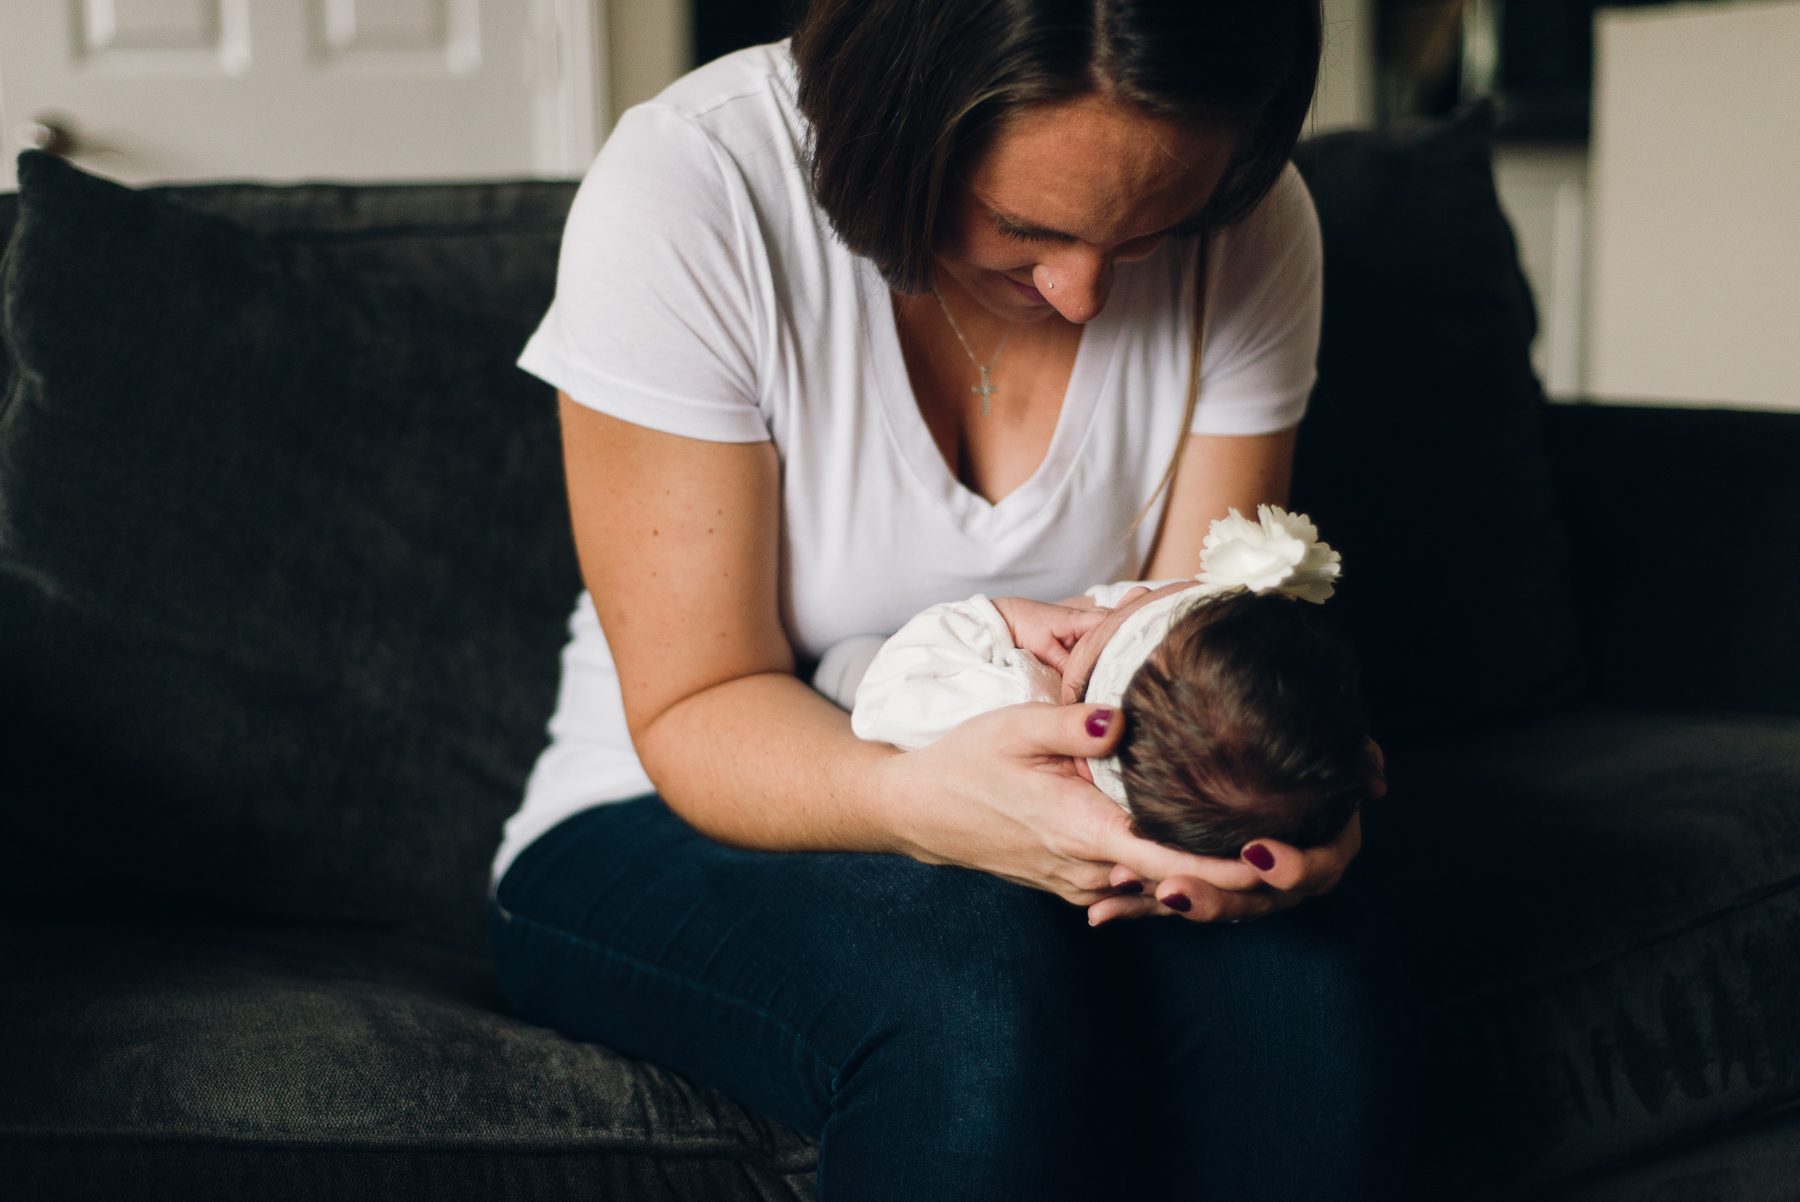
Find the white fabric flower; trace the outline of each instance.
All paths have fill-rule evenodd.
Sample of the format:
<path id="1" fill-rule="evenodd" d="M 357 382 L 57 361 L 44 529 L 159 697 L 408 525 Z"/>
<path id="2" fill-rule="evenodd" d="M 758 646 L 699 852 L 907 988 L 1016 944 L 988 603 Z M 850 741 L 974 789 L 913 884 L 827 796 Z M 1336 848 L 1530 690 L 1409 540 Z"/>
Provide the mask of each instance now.
<path id="1" fill-rule="evenodd" d="M 1306 515 L 1290 514 L 1276 506 L 1260 505 L 1257 523 L 1245 519 L 1234 507 L 1226 518 L 1215 520 L 1203 543 L 1200 572 L 1196 578 L 1210 595 L 1242 587 L 1258 594 L 1274 591 L 1291 598 L 1321 603 L 1333 595 L 1341 567 L 1341 555 L 1317 539 L 1317 530 Z"/>

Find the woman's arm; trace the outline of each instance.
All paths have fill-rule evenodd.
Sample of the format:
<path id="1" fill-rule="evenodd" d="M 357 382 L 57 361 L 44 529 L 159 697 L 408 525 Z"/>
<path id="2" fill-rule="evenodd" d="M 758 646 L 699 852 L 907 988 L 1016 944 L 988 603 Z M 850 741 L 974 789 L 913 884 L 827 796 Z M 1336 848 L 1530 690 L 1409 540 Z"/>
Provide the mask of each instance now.
<path id="1" fill-rule="evenodd" d="M 1286 506 L 1297 430 L 1292 428 L 1269 434 L 1248 436 L 1190 435 L 1149 563 L 1141 578 L 1149 581 L 1194 576 L 1199 570 L 1199 553 L 1211 523 L 1234 508 L 1253 519 L 1257 504 Z"/>
<path id="2" fill-rule="evenodd" d="M 695 828 L 722 842 L 761 849 L 897 852 L 935 860 L 1006 860 L 1009 849 L 982 851 L 980 833 L 966 815 L 951 823 L 955 831 L 934 830 L 931 813 L 945 791 L 881 769 L 894 761 L 923 757 L 855 738 L 846 715 L 793 676 L 793 654 L 779 622 L 777 599 L 778 461 L 771 443 L 711 443 L 652 431 L 582 407 L 562 398 L 565 455 L 575 535 L 584 574 L 619 672 L 626 715 L 638 756 L 666 801 Z M 1096 897 L 1108 886 L 1099 865 L 1082 864 L 1078 882 L 1063 881 L 1065 893 Z M 1024 864 L 978 864 L 1024 880 L 1033 875 Z M 1056 869 L 1045 868 L 1036 884 L 1049 888 Z M 1077 745 L 1102 742 L 1082 732 Z"/>
<path id="3" fill-rule="evenodd" d="M 697 829 L 725 843 L 775 849 L 896 850 L 893 839 L 868 818 L 862 783 L 892 750 L 853 738 L 847 716 L 793 676 L 794 659 L 777 614 L 778 461 L 772 443 L 712 443 L 652 431 L 578 405 L 564 396 L 561 403 L 571 510 L 582 570 L 617 665 L 627 721 L 643 766 L 670 805 Z"/>

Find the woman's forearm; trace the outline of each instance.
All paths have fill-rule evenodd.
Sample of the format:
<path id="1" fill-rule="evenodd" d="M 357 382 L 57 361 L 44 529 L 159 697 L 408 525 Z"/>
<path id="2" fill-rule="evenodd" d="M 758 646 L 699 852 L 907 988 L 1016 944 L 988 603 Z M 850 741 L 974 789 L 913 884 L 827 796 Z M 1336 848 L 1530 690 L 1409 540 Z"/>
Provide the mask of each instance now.
<path id="1" fill-rule="evenodd" d="M 1253 517 L 1258 504 L 1286 505 L 1296 438 L 1296 427 L 1268 434 L 1243 436 L 1190 435 L 1172 489 L 1151 561 L 1143 568 L 1144 580 L 1170 580 L 1194 574 L 1210 523 L 1234 507 Z"/>
<path id="2" fill-rule="evenodd" d="M 901 754 L 895 748 L 856 739 L 848 715 L 790 674 L 766 673 L 726 681 L 679 701 L 633 737 L 646 770 L 668 804 L 697 830 L 722 843 L 763 850 L 905 852 L 905 842 L 893 832 L 880 774 L 883 762 Z"/>

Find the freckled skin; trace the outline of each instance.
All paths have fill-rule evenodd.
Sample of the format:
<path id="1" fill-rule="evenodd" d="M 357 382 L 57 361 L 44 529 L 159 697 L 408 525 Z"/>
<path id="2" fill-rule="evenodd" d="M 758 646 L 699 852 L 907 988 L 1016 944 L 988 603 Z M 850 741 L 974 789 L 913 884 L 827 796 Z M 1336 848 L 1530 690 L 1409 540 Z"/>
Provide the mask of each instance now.
<path id="1" fill-rule="evenodd" d="M 1181 125 L 1145 116 L 1104 96 L 1027 109 L 1011 119 L 989 153 L 979 158 L 957 200 L 938 248 L 938 265 L 967 294 L 999 320 L 1033 322 L 1055 317 L 1079 325 L 1098 315 L 1110 292 L 1113 264 L 1147 258 L 1161 243 L 1166 231 L 1195 216 L 1216 187 L 1236 146 L 1235 132 L 1220 124 Z"/>
<path id="2" fill-rule="evenodd" d="M 1115 266 L 1153 255 L 1169 231 L 1197 215 L 1216 188 L 1237 141 L 1233 130 L 1210 123 L 1180 125 L 1152 118 L 1111 100 L 1090 96 L 1026 110 L 1013 116 L 965 175 L 949 181 L 934 247 L 937 288 L 974 350 L 966 352 L 933 296 L 894 297 L 895 319 L 918 407 L 946 463 L 965 486 L 996 503 L 1029 478 L 1049 451 L 1084 325 L 1108 302 Z M 993 395 L 974 396 L 975 362 L 993 362 Z"/>

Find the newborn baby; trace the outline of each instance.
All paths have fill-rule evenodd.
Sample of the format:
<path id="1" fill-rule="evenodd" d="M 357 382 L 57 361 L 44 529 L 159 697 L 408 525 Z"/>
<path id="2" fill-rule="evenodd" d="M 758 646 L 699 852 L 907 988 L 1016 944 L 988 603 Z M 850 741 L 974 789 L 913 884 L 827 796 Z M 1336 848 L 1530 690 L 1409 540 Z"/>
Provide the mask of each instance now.
<path id="1" fill-rule="evenodd" d="M 851 711 L 856 735 L 911 750 L 927 745 L 978 713 L 1021 702 L 1100 703 L 1122 711 L 1126 727 L 1113 757 L 1077 762 L 1081 773 L 1126 809 L 1137 834 L 1191 853 L 1236 858 L 1246 842 L 1266 836 L 1303 849 L 1331 842 L 1365 799 L 1375 767 L 1353 655 L 1299 600 L 1321 603 L 1333 593 L 1341 562 L 1305 516 L 1262 505 L 1253 524 L 1234 511 L 1211 526 L 1197 578 L 1166 583 L 1123 582 L 1093 587 L 1083 598 L 1056 606 L 1020 598 L 980 596 L 930 607 L 887 640 L 848 640 L 825 653 L 814 685 Z M 1069 609 L 1092 606 L 1111 611 L 1077 640 L 1067 640 Z"/>

